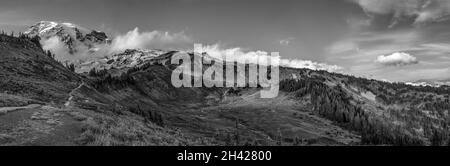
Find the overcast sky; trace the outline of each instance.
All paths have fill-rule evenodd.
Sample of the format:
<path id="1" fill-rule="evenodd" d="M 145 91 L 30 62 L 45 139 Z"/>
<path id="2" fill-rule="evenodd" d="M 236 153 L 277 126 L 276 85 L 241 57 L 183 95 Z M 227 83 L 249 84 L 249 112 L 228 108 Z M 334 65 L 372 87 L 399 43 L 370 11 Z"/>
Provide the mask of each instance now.
<path id="1" fill-rule="evenodd" d="M 405 81 L 423 79 L 446 79 L 450 77 L 450 24 L 448 20 L 450 12 L 450 1 L 444 0 L 125 0 L 0 0 L 0 28 L 9 31 L 23 31 L 29 26 L 43 20 L 74 23 L 87 28 L 105 31 L 111 36 L 123 34 L 138 27 L 141 32 L 150 32 L 155 30 L 182 33 L 191 38 L 194 42 L 212 45 L 218 43 L 225 48 L 239 47 L 248 50 L 278 51 L 283 58 L 307 60 L 341 66 L 343 72 L 363 76 L 394 81 Z"/>

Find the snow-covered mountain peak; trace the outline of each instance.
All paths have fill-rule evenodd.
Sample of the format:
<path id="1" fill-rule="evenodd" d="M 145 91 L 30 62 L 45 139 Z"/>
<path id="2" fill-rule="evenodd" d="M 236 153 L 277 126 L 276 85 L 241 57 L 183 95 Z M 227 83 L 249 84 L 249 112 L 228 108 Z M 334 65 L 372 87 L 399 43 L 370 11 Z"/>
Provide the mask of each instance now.
<path id="1" fill-rule="evenodd" d="M 23 33 L 30 36 L 39 36 L 43 40 L 48 40 L 52 38 L 57 37 L 59 41 L 63 42 L 69 53 L 73 54 L 77 52 L 81 49 L 94 50 L 94 52 L 99 45 L 104 45 L 110 43 L 110 40 L 107 35 L 103 32 L 88 29 L 77 25 L 72 23 L 61 23 L 50 21 L 41 21 L 31 27 Z"/>
<path id="2" fill-rule="evenodd" d="M 46 33 L 57 26 L 58 24 L 56 22 L 46 21 L 42 21 L 31 27 L 25 32 L 25 34 L 32 35 L 37 35 L 41 34 Z"/>
<path id="3" fill-rule="evenodd" d="M 137 49 L 128 49 L 124 51 L 107 57 L 96 59 L 91 60 L 83 62 L 77 65 L 77 72 L 87 72 L 93 68 L 100 69 L 122 69 L 127 68 L 138 67 L 150 62 L 152 62 L 159 58 L 162 55 L 164 55 L 174 51 L 153 50 Z"/>

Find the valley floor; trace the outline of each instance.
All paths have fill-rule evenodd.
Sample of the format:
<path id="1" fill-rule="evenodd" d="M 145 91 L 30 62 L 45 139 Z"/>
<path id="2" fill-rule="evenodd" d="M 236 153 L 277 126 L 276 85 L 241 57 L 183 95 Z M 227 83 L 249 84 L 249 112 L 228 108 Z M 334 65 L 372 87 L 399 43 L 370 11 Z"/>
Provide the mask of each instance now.
<path id="1" fill-rule="evenodd" d="M 26 107 L 18 107 L 14 112 L 10 112 L 1 116 L 0 117 L 0 145 L 34 145 L 38 146 L 47 145 L 76 145 L 75 140 L 81 133 L 81 123 L 68 115 L 67 110 L 56 108 L 49 106 L 33 105 Z"/>
<path id="2" fill-rule="evenodd" d="M 0 116 L 0 145 L 62 145 L 66 146 L 81 145 L 283 145 L 287 146 L 292 145 L 298 146 L 307 145 L 357 145 L 360 141 L 360 137 L 339 127 L 328 120 L 318 117 L 308 110 L 307 104 L 290 99 L 290 96 L 283 94 L 273 99 L 260 99 L 256 91 L 250 91 L 239 96 L 230 96 L 217 103 L 161 103 L 160 107 L 164 109 L 165 125 L 162 127 L 146 121 L 142 117 L 129 113 L 119 115 L 86 109 L 76 108 L 75 102 L 83 102 L 79 98 L 75 100 L 72 93 L 66 105 L 62 107 L 35 104 L 23 107 L 6 107 L 0 108 L 4 112 L 8 112 Z"/>
<path id="3" fill-rule="evenodd" d="M 273 99 L 262 99 L 258 97 L 258 92 L 251 91 L 238 96 L 225 98 L 217 104 L 207 105 L 199 103 L 195 104 L 190 103 L 183 105 L 179 108 L 169 105 L 165 105 L 171 113 L 171 118 L 167 120 L 169 125 L 182 129 L 187 132 L 199 136 L 212 138 L 217 141 L 222 145 L 284 145 L 288 146 L 317 145 L 357 145 L 360 141 L 360 136 L 343 129 L 332 122 L 316 115 L 309 111 L 306 103 L 302 103 L 294 100 L 289 95 L 283 94 Z"/>

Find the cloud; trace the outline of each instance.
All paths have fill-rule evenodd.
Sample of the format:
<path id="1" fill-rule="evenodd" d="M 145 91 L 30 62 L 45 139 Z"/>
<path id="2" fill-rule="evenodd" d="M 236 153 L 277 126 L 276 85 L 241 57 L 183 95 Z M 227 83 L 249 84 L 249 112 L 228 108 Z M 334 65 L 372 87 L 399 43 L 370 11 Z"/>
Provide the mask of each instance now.
<path id="1" fill-rule="evenodd" d="M 83 60 L 89 58 L 97 57 L 103 54 L 104 50 L 92 53 L 93 52 L 89 52 L 89 48 L 86 46 L 79 44 L 73 45 L 75 50 L 78 50 L 74 53 L 70 55 L 69 50 L 66 44 L 61 41 L 59 37 L 55 36 L 54 36 L 47 39 L 40 40 L 44 50 L 50 50 L 54 55 L 55 53 L 55 58 L 60 61 L 67 62 L 65 61 L 74 62 L 79 60 Z"/>
<path id="2" fill-rule="evenodd" d="M 126 49 L 152 49 L 156 48 L 161 49 L 177 49 L 186 48 L 192 46 L 193 40 L 188 36 L 183 33 L 185 32 L 175 33 L 164 32 L 158 31 L 144 32 L 140 33 L 138 28 L 133 29 L 135 30 L 130 31 L 123 35 L 120 35 L 113 39 L 113 43 L 112 43 L 110 48 L 111 52 L 118 52 L 122 51 Z"/>
<path id="3" fill-rule="evenodd" d="M 364 18 L 366 17 L 356 16 L 351 16 L 347 18 L 346 17 L 346 22 L 349 26 L 351 30 L 360 30 L 369 27 L 371 23 L 370 19 Z"/>
<path id="4" fill-rule="evenodd" d="M 59 38 L 55 36 L 45 40 L 42 40 L 41 43 L 44 50 L 49 50 L 56 54 L 56 59 L 63 59 L 67 56 L 66 53 L 66 51 L 68 55 L 68 50 L 66 50 L 65 45 L 61 42 Z"/>
<path id="5" fill-rule="evenodd" d="M 413 56 L 407 53 L 401 52 L 397 52 L 387 56 L 382 55 L 377 57 L 376 62 L 386 66 L 402 66 L 416 64 L 419 62 L 416 57 Z"/>
<path id="6" fill-rule="evenodd" d="M 343 40 L 345 41 L 339 41 L 326 48 L 326 51 L 331 54 L 337 54 L 344 53 L 352 51 L 357 51 L 359 50 L 358 46 L 355 42 L 347 40 Z"/>
<path id="7" fill-rule="evenodd" d="M 416 31 L 408 31 L 378 32 L 370 32 L 358 33 L 348 37 L 335 41 L 325 48 L 326 53 L 333 56 L 327 57 L 330 59 L 345 59 L 346 63 L 358 62 L 353 65 L 358 65 L 360 61 L 365 61 L 369 63 L 372 63 L 371 59 L 375 58 L 380 55 L 386 54 L 390 54 L 393 52 L 409 52 L 416 48 L 418 43 L 422 40 L 422 34 Z"/>
<path id="8" fill-rule="evenodd" d="M 443 20 L 447 18 L 450 14 L 450 1 L 446 0 L 350 0 L 353 2 L 358 4 L 368 15 L 372 17 L 378 15 L 391 15 L 393 18 L 390 26 L 394 26 L 401 20 L 411 18 L 414 20 L 413 24 L 422 24 L 432 22 L 438 22 Z"/>
<path id="9" fill-rule="evenodd" d="M 280 65 L 285 67 L 298 68 L 306 68 L 314 70 L 324 70 L 332 72 L 340 72 L 343 68 L 339 66 L 335 65 L 330 65 L 322 63 L 313 62 L 308 60 L 292 59 L 284 59 L 280 57 L 270 57 L 269 53 L 265 51 L 245 51 L 240 48 L 232 48 L 224 49 L 219 46 L 219 44 L 214 45 L 209 45 L 203 46 L 197 51 L 209 53 L 207 54 L 213 57 L 221 59 L 224 57 L 227 59 L 233 58 L 237 60 L 237 62 L 243 63 L 247 62 L 252 63 L 257 63 L 257 62 L 265 59 L 265 57 L 270 58 L 273 60 L 278 60 Z"/>
<path id="10" fill-rule="evenodd" d="M 76 50 L 76 52 L 70 53 L 69 49 L 66 43 L 62 42 L 59 37 L 55 36 L 54 36 L 47 39 L 42 39 L 41 42 L 42 46 L 44 50 L 50 50 L 54 55 L 55 53 L 55 59 L 64 63 L 68 62 L 69 63 L 74 63 L 76 64 L 84 62 L 88 60 L 91 60 L 104 57 L 111 55 L 112 55 L 111 52 L 110 47 L 104 44 L 95 45 L 93 48 L 89 48 L 85 45 L 80 43 L 73 44 L 74 48 L 72 49 Z"/>
<path id="11" fill-rule="evenodd" d="M 290 45 L 290 43 L 295 39 L 293 37 L 289 37 L 289 38 L 278 40 L 278 43 L 281 45 Z"/>
<path id="12" fill-rule="evenodd" d="M 450 58 L 450 57 L 447 56 L 450 54 L 450 43 L 424 43 L 426 44 L 422 44 L 418 47 L 421 48 L 421 52 L 422 51 L 428 55 L 432 55 L 439 56 L 443 58 Z"/>
<path id="13" fill-rule="evenodd" d="M 401 74 L 406 75 L 407 78 L 409 78 L 408 81 L 427 80 L 444 80 L 449 78 L 448 75 L 449 72 L 450 74 L 450 68 L 433 68 L 429 69 L 425 68 L 427 69 L 420 69 L 409 71 L 402 72 Z"/>
<path id="14" fill-rule="evenodd" d="M 422 5 L 420 4 L 424 1 L 422 0 L 353 0 L 353 1 L 361 6 L 366 13 L 371 14 L 394 14 L 394 17 L 406 16 L 410 16 L 415 14 L 419 9 Z"/>
<path id="15" fill-rule="evenodd" d="M 433 29 L 421 28 L 414 28 L 414 29 L 377 32 L 366 32 L 356 33 L 351 36 L 348 36 L 337 41 L 328 46 L 326 50 L 328 54 L 327 58 L 327 62 L 339 65 L 345 67 L 345 72 L 360 76 L 366 76 L 371 78 L 380 79 L 382 78 L 394 81 L 407 81 L 417 79 L 423 79 L 432 77 L 438 79 L 447 75 L 439 75 L 444 72 L 440 69 L 446 69 L 450 64 L 450 43 L 447 36 Z M 406 53 L 416 58 L 416 62 L 410 60 L 411 64 L 407 65 L 406 61 L 399 61 L 397 67 L 385 67 L 388 66 L 396 66 L 396 62 L 388 63 L 384 60 L 385 64 L 381 63 L 382 58 L 378 58 L 381 54 L 385 58 L 394 53 Z M 425 70 L 423 75 L 414 75 L 415 71 Z M 351 49 L 356 47 L 356 50 Z"/>

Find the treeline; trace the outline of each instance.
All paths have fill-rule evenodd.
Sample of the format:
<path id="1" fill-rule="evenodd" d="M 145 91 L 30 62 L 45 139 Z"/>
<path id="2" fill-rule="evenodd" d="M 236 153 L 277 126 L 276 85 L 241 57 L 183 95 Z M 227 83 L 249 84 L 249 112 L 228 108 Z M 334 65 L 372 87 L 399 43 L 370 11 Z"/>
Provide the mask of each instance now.
<path id="1" fill-rule="evenodd" d="M 88 75 L 94 78 L 90 79 L 93 80 L 93 87 L 100 91 L 107 91 L 110 89 L 118 90 L 122 88 L 131 87 L 136 84 L 136 80 L 133 78 L 132 73 L 139 70 L 134 68 L 135 71 L 122 73 L 120 76 L 113 76 L 109 73 L 107 69 L 102 69 L 98 70 L 94 68 L 89 71 Z M 140 104 L 136 104 L 135 108 L 134 106 L 128 107 L 128 111 L 143 117 L 146 122 L 151 122 L 159 126 L 164 127 L 165 124 L 163 115 L 158 111 L 150 109 L 143 108 Z"/>
<path id="2" fill-rule="evenodd" d="M 94 77 L 103 77 L 107 75 L 108 74 L 108 70 L 107 69 L 103 69 L 97 70 L 95 67 L 91 69 L 88 73 L 89 76 Z"/>
<path id="3" fill-rule="evenodd" d="M 159 126 L 164 127 L 165 122 L 164 121 L 163 115 L 159 112 L 155 110 L 146 109 L 142 109 L 138 103 L 136 107 L 131 107 L 129 108 L 129 112 L 131 112 L 143 117 L 146 122 L 150 122 L 154 123 Z"/>
<path id="4" fill-rule="evenodd" d="M 336 73 L 331 73 L 324 71 L 315 71 L 304 69 L 300 71 L 305 78 L 311 81 L 324 82 L 329 78 L 333 80 L 334 78 L 342 84 L 348 87 L 355 87 L 363 91 L 367 90 L 376 95 L 376 101 L 389 105 L 397 104 L 408 106 L 402 109 L 382 110 L 389 111 L 392 119 L 388 119 L 384 123 L 379 120 L 377 121 L 369 119 L 371 126 L 385 126 L 380 129 L 368 129 L 365 131 L 370 131 L 363 135 L 363 142 L 395 142 L 400 145 L 413 144 L 450 145 L 450 118 L 447 111 L 450 110 L 450 86 L 435 87 L 427 86 L 414 86 L 399 82 L 395 83 L 357 77 Z M 380 139 L 373 139 L 376 138 L 384 137 L 388 134 L 371 134 L 370 139 L 364 139 L 371 133 L 399 133 L 396 140 L 391 136 Z M 402 129 L 395 129 L 395 125 L 387 124 L 397 120 L 402 123 Z M 419 135 L 426 139 L 419 140 L 415 137 Z M 340 89 L 339 85 L 338 87 L 330 89 Z M 359 103 L 355 103 L 352 105 L 359 105 Z M 313 72 L 317 74 L 312 75 Z M 301 87 L 302 85 L 296 85 Z"/>
<path id="5" fill-rule="evenodd" d="M 53 53 L 49 50 L 45 51 L 46 56 L 52 59 L 60 64 L 65 67 L 72 72 L 75 72 L 76 69 L 75 64 L 67 62 L 67 61 L 63 64 L 64 63 L 59 61 L 55 58 L 56 56 L 57 55 Z"/>
<path id="6" fill-rule="evenodd" d="M 24 47 L 30 44 L 31 42 L 35 46 L 41 50 L 43 50 L 42 46 L 40 42 L 40 37 L 36 35 L 36 36 L 31 37 L 22 33 L 19 33 L 18 36 L 15 36 L 14 32 L 12 32 L 9 34 L 8 34 L 2 30 L 0 33 L 0 42 L 13 42 Z"/>
<path id="7" fill-rule="evenodd" d="M 94 68 L 89 72 L 89 76 L 94 77 L 93 81 L 93 85 L 96 89 L 105 91 L 109 88 L 118 89 L 124 88 L 130 85 L 134 85 L 136 83 L 135 79 L 130 75 L 132 74 L 124 73 L 123 73 L 119 76 L 114 76 L 110 75 L 106 69 L 101 70 L 97 70 Z"/>
<path id="8" fill-rule="evenodd" d="M 313 106 L 313 111 L 328 119 L 339 122 L 349 128 L 356 130 L 360 130 L 367 127 L 368 121 L 368 117 L 365 113 L 360 107 L 352 105 L 350 102 L 351 97 L 344 92 L 339 87 L 331 89 L 326 85 L 320 82 L 309 80 L 284 80 L 280 82 L 280 90 L 287 92 L 293 92 L 298 97 L 304 97 L 302 96 L 310 95 Z"/>
<path id="9" fill-rule="evenodd" d="M 450 110 L 450 103 L 448 99 L 443 100 L 445 101 L 438 101 L 426 103 L 423 106 L 423 107 L 425 110 L 429 110 L 435 112 L 437 112 L 441 114 L 444 114 L 444 111 L 441 110 Z"/>
<path id="10" fill-rule="evenodd" d="M 388 109 L 388 111 L 391 116 L 404 123 L 404 127 L 411 131 L 419 129 L 424 137 L 428 138 L 431 145 L 435 146 L 450 145 L 450 137 L 449 118 L 442 115 L 437 115 L 441 113 L 441 112 L 424 111 L 423 109 L 413 108 L 393 109 Z M 442 117 L 440 118 L 434 118 L 437 117 Z"/>
<path id="11" fill-rule="evenodd" d="M 323 83 L 310 79 L 294 80 L 284 80 L 280 82 L 280 90 L 282 91 L 295 93 L 296 97 L 302 97 L 308 95 L 310 95 L 312 106 L 313 104 L 313 111 L 323 117 L 332 120 L 347 129 L 361 133 L 362 137 L 362 144 L 372 144 L 377 145 L 381 144 L 402 145 L 423 145 L 424 142 L 413 136 L 409 135 L 401 129 L 395 128 L 376 118 L 372 117 L 360 107 L 351 103 L 352 97 L 347 94 L 339 85 L 332 88 Z"/>
<path id="12" fill-rule="evenodd" d="M 75 73 L 75 65 L 71 63 L 66 63 L 64 64 L 57 60 L 55 58 L 56 55 L 49 50 L 45 51 L 42 46 L 40 42 L 41 38 L 37 35 L 30 37 L 30 36 L 23 33 L 19 32 L 17 36 L 12 32 L 8 34 L 2 30 L 0 33 L 0 42 L 7 42 L 16 44 L 15 48 L 16 47 L 29 48 L 30 44 L 35 47 L 39 49 L 41 51 L 48 57 L 54 60 L 71 71 Z"/>

